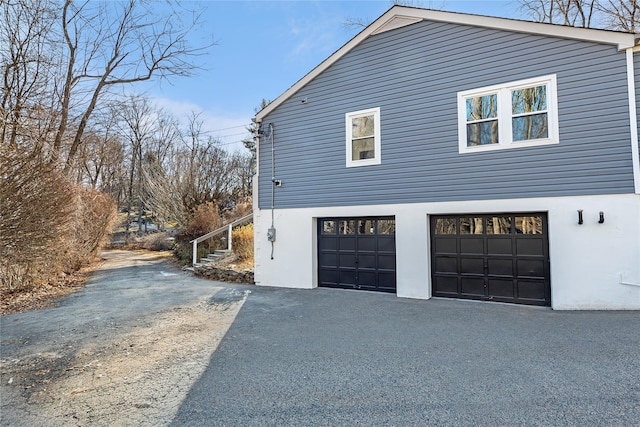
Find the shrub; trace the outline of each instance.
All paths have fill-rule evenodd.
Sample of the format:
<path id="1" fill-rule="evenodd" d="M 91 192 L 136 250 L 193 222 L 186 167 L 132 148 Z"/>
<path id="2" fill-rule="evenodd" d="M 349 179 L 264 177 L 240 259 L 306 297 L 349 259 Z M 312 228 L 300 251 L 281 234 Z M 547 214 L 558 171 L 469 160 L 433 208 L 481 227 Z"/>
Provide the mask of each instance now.
<path id="1" fill-rule="evenodd" d="M 64 243 L 62 237 L 68 233 L 71 228 L 74 199 L 74 190 L 72 185 L 52 167 L 36 156 L 26 156 L 19 152 L 0 149 L 0 242 L 0 280 L 4 288 L 9 291 L 28 289 L 48 282 L 51 276 L 60 271 L 60 253 Z"/>
<path id="2" fill-rule="evenodd" d="M 222 226 L 223 224 L 217 208 L 214 203 L 208 202 L 197 207 L 190 219 L 186 227 L 180 234 L 179 239 L 188 241 L 208 233 Z"/>
<path id="3" fill-rule="evenodd" d="M 192 250 L 192 246 L 190 241 L 194 239 L 222 227 L 223 223 L 215 203 L 208 202 L 197 207 L 185 229 L 180 232 L 176 237 L 175 246 L 175 251 L 178 258 L 185 263 L 191 262 Z M 216 245 L 217 241 L 202 242 L 209 247 L 200 249 L 205 254 L 209 251 L 216 249 Z"/>
<path id="4" fill-rule="evenodd" d="M 141 240 L 141 247 L 148 250 L 155 251 L 165 251 L 173 249 L 174 243 L 172 239 L 170 239 L 168 233 L 164 232 L 155 233 L 144 236 Z"/>
<path id="5" fill-rule="evenodd" d="M 117 216 L 115 201 L 109 196 L 96 190 L 77 187 L 76 192 L 76 200 L 73 225 L 73 232 L 68 235 L 65 244 L 68 249 L 65 254 L 66 262 L 66 268 L 68 272 L 76 270 L 92 260 L 98 253 L 101 247 L 107 242 L 108 234 L 113 227 Z"/>
<path id="6" fill-rule="evenodd" d="M 253 259 L 254 253 L 254 231 L 253 224 L 247 224 L 247 225 L 237 228 L 232 232 L 233 246 L 233 251 L 240 261 Z"/>
<path id="7" fill-rule="evenodd" d="M 9 151 L 0 147 L 0 242 L 0 281 L 3 291 L 11 292 L 31 289 L 56 281 L 59 274 L 73 272 L 95 256 L 110 230 L 115 214 L 115 203 L 107 196 L 94 190 L 87 190 L 74 185 L 47 162 L 36 156 L 26 156 L 18 151 Z"/>

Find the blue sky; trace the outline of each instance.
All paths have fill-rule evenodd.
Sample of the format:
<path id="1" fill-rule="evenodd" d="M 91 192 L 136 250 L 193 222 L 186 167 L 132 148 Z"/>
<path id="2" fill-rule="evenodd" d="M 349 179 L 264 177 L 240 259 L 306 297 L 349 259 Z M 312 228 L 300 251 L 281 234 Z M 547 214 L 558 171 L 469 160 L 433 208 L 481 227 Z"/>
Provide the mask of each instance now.
<path id="1" fill-rule="evenodd" d="M 176 79 L 170 84 L 154 85 L 145 92 L 152 97 L 158 105 L 182 117 L 192 111 L 200 112 L 205 128 L 221 140 L 225 147 L 233 151 L 243 146 L 238 142 L 246 135 L 244 126 L 248 125 L 261 99 L 273 100 L 357 34 L 359 30 L 345 28 L 344 23 L 350 18 L 371 21 L 377 18 L 392 6 L 392 1 L 210 1 L 199 3 L 206 8 L 202 27 L 194 36 L 194 40 L 216 40 L 215 44 L 201 60 L 204 70 L 192 77 Z M 493 1 L 429 0 L 413 2 L 422 7 L 430 7 L 443 10 L 523 19 L 516 1 Z"/>

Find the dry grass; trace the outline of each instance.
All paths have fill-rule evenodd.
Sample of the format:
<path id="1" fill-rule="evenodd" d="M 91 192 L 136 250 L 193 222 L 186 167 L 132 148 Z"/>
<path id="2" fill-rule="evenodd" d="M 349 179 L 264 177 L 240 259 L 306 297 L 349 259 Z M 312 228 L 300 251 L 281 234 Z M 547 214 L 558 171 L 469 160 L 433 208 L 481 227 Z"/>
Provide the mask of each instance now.
<path id="1" fill-rule="evenodd" d="M 254 253 L 254 231 L 253 224 L 249 224 L 237 228 L 232 232 L 233 246 L 233 250 L 239 261 L 249 261 L 253 265 Z"/>

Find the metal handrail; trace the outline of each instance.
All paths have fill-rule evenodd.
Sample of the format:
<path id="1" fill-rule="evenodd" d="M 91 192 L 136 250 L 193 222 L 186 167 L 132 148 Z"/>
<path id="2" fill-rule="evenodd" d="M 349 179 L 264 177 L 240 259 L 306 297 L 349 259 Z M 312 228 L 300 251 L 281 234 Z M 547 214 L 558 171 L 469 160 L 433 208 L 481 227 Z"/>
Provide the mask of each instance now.
<path id="1" fill-rule="evenodd" d="M 197 262 L 197 246 L 199 242 L 206 240 L 225 231 L 229 232 L 228 233 L 227 244 L 227 250 L 232 250 L 232 229 L 237 225 L 245 223 L 249 220 L 253 218 L 253 212 L 222 227 L 197 238 L 189 242 L 193 244 L 193 251 L 192 262 L 194 266 Z"/>

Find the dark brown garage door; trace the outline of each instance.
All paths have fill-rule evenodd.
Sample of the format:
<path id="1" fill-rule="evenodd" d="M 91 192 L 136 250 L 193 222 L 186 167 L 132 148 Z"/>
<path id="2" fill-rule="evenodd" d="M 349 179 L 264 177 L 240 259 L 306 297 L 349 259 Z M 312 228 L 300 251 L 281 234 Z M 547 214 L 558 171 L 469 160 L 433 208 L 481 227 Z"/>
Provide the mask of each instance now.
<path id="1" fill-rule="evenodd" d="M 362 217 L 358 218 L 318 218 L 318 278 L 319 286 L 390 292 L 396 292 L 395 233 L 395 217 Z"/>
<path id="2" fill-rule="evenodd" d="M 431 216 L 432 296 L 485 300 L 534 305 L 551 306 L 548 246 L 547 216 L 543 213 L 517 213 L 519 214 L 463 215 Z"/>

